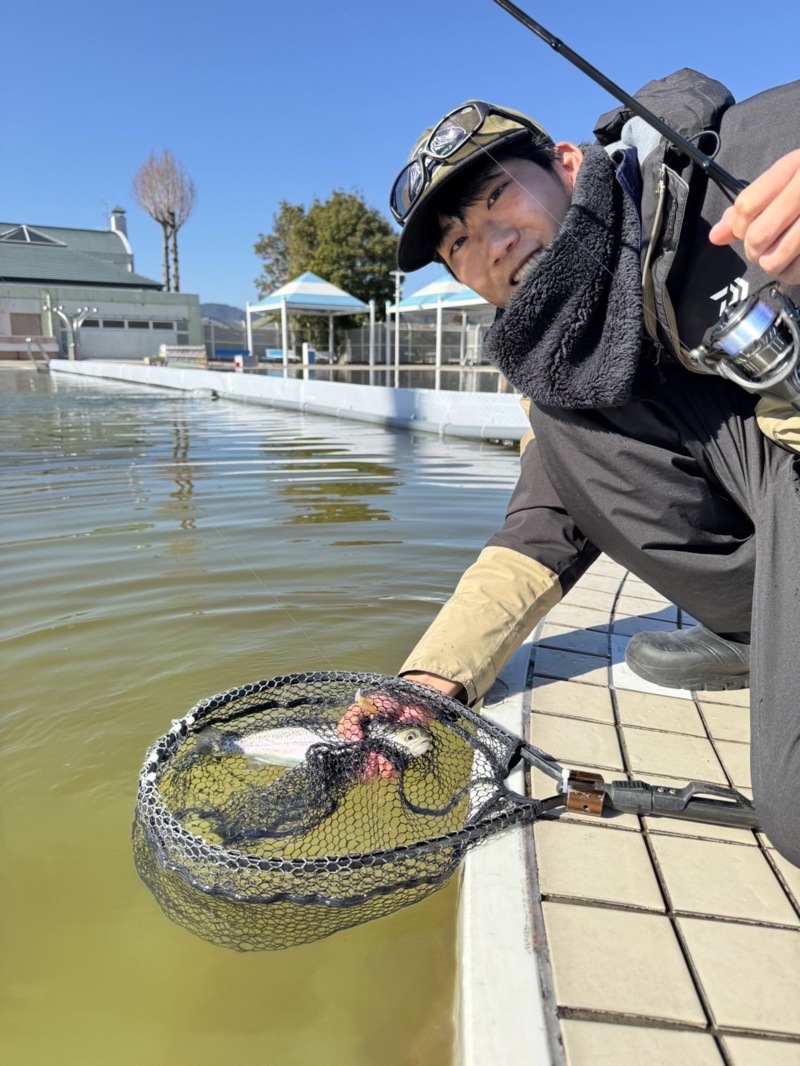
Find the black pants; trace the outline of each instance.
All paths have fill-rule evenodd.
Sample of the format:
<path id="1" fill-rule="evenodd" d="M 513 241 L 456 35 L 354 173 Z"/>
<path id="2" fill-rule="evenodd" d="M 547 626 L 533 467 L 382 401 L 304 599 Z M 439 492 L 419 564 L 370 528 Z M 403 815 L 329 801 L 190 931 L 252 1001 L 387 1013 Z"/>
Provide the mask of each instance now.
<path id="1" fill-rule="evenodd" d="M 733 384 L 676 371 L 639 395 L 634 402 L 613 411 L 560 413 L 541 408 L 534 424 L 545 468 L 566 510 L 591 542 L 717 633 L 751 633 L 751 758 L 754 799 L 763 827 L 777 849 L 793 864 L 800 867 L 800 481 L 800 456 L 781 449 L 762 435 L 754 416 L 755 399 Z"/>
<path id="2" fill-rule="evenodd" d="M 684 568 L 666 567 L 662 582 L 673 589 L 672 599 L 716 632 L 751 631 L 751 764 L 754 801 L 764 830 L 779 852 L 795 865 L 800 866 L 800 601 L 800 456 L 785 451 L 763 437 L 753 417 L 745 421 L 730 419 L 720 426 L 713 448 L 704 452 L 722 486 L 738 501 L 753 523 L 753 536 L 744 540 L 734 537 L 728 542 L 730 577 L 752 591 L 750 625 L 741 608 L 741 595 L 732 596 L 715 582 L 706 585 L 701 579 L 688 590 Z"/>

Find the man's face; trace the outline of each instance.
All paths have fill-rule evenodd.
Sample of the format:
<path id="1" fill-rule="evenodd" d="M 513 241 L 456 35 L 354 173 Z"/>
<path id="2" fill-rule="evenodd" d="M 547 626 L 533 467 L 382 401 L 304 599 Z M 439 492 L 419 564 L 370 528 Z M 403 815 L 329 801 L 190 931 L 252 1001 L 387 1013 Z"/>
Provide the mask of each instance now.
<path id="1" fill-rule="evenodd" d="M 539 255 L 551 242 L 561 227 L 570 205 L 574 183 L 582 156 L 579 150 L 571 145 L 557 145 L 558 159 L 552 172 L 531 161 L 522 159 L 508 159 L 494 169 L 479 200 L 464 210 L 464 221 L 442 215 L 443 237 L 436 251 L 459 280 L 496 307 L 503 308 Z"/>

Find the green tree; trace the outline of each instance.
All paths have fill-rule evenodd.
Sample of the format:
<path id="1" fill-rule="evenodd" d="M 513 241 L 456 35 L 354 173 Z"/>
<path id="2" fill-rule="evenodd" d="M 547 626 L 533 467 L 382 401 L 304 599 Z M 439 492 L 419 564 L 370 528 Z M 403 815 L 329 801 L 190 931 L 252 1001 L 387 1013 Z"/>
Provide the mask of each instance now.
<path id="1" fill-rule="evenodd" d="M 255 281 L 260 296 L 266 296 L 302 271 L 293 273 L 293 263 L 304 259 L 308 250 L 299 248 L 298 226 L 305 217 L 305 207 L 290 204 L 288 201 L 282 200 L 273 218 L 273 229 L 269 235 L 260 234 L 258 241 L 255 245 L 255 252 L 263 261 L 262 275 Z"/>
<path id="2" fill-rule="evenodd" d="M 273 229 L 268 235 L 260 234 L 254 250 L 263 261 L 262 275 L 255 280 L 259 294 L 263 296 L 300 274 L 310 271 L 366 302 L 374 298 L 380 318 L 386 301 L 394 298 L 394 281 L 390 272 L 396 268 L 397 238 L 388 220 L 376 210 L 368 206 L 360 194 L 336 190 L 325 202 L 315 199 L 309 208 L 282 201 L 273 219 Z"/>

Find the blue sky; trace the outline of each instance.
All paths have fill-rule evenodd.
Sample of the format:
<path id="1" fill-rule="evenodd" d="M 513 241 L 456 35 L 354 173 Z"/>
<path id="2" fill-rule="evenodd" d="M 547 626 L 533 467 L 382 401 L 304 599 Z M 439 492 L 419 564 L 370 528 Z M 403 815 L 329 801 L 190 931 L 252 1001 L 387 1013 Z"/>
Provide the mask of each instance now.
<path id="1" fill-rule="evenodd" d="M 225 3 L 181 0 L 43 1 L 5 5 L 0 97 L 3 140 L 0 179 L 1 221 L 103 228 L 105 210 L 119 203 L 127 209 L 137 271 L 160 278 L 160 230 L 133 202 L 131 177 L 152 150 L 171 149 L 192 176 L 199 192 L 196 210 L 181 234 L 182 288 L 210 301 L 242 305 L 255 299 L 259 264 L 252 250 L 259 233 L 268 231 L 280 200 L 306 204 L 339 188 L 360 192 L 386 215 L 390 183 L 420 131 L 466 98 L 479 97 L 522 110 L 536 117 L 559 139 L 578 141 L 588 138 L 597 116 L 614 105 L 607 95 L 489 0 L 408 0 L 398 5 L 376 0 L 229 0 Z M 683 66 L 698 68 L 726 83 L 738 99 L 798 77 L 797 6 L 784 0 L 757 6 L 750 0 L 672 0 L 663 6 L 623 0 L 608 4 L 523 1 L 520 7 L 629 91 Z M 429 269 L 406 279 L 409 293 L 437 273 Z"/>

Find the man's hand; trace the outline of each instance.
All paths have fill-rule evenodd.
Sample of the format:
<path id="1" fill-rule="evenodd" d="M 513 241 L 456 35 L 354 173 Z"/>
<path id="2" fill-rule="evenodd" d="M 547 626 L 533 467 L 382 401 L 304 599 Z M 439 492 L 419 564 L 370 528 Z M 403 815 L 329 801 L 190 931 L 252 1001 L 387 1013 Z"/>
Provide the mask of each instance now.
<path id="1" fill-rule="evenodd" d="M 365 695 L 359 689 L 354 701 L 337 724 L 337 733 L 341 739 L 350 743 L 360 742 L 367 737 L 370 723 L 376 719 L 407 726 L 416 726 L 427 729 L 433 718 L 433 712 L 428 708 L 404 701 L 386 692 L 375 692 Z M 398 775 L 398 770 L 388 758 L 374 751 L 370 751 L 363 772 L 363 780 L 368 781 L 377 779 L 394 780 Z"/>
<path id="2" fill-rule="evenodd" d="M 752 262 L 757 264 L 768 274 L 790 285 L 800 284 L 800 149 L 782 157 L 741 193 L 710 232 L 709 238 L 714 245 L 729 245 L 743 240 L 745 256 Z"/>

